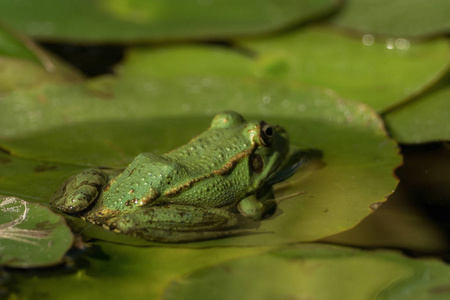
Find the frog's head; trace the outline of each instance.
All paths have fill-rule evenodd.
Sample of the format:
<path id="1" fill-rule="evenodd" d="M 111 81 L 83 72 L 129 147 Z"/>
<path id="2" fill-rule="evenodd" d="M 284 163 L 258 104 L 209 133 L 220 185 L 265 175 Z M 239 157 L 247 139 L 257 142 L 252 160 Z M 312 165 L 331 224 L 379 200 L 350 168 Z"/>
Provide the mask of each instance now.
<path id="1" fill-rule="evenodd" d="M 289 148 L 289 140 L 286 131 L 280 126 L 270 124 L 264 121 L 254 121 L 246 122 L 240 114 L 230 111 L 225 111 L 215 116 L 211 124 L 211 129 L 225 129 L 228 135 L 227 139 L 237 136 L 243 136 L 245 140 L 249 141 L 244 148 L 239 148 L 243 157 L 247 157 L 248 167 L 250 174 L 250 190 L 255 190 L 259 188 L 279 170 L 281 165 L 285 160 L 288 154 Z"/>
<path id="2" fill-rule="evenodd" d="M 255 148 L 248 158 L 249 170 L 251 173 L 251 184 L 254 189 L 261 187 L 271 176 L 277 172 L 288 154 L 289 150 L 289 139 L 286 131 L 281 126 L 269 124 L 264 121 L 253 121 L 248 123 L 246 130 L 250 137 Z"/>

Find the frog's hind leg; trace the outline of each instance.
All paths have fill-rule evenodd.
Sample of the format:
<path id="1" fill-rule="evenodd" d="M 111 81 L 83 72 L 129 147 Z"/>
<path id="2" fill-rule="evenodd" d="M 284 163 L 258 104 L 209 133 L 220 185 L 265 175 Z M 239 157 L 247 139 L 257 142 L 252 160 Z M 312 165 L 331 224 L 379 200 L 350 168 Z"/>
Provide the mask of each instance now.
<path id="1" fill-rule="evenodd" d="M 74 213 L 79 212 L 85 209 L 96 199 L 104 185 L 106 184 L 108 177 L 104 172 L 99 169 L 89 169 L 69 178 L 51 197 L 50 204 L 59 210 L 68 213 Z"/>
<path id="2" fill-rule="evenodd" d="M 171 205 L 149 207 L 144 209 L 121 215 L 116 221 L 114 225 L 115 231 L 158 242 L 171 242 L 169 243 L 196 241 L 216 238 L 238 234 L 244 231 L 240 229 L 231 229 L 237 225 L 238 221 L 236 214 L 217 208 L 207 208 L 170 204 Z M 247 232 L 250 230 L 243 230 Z"/>

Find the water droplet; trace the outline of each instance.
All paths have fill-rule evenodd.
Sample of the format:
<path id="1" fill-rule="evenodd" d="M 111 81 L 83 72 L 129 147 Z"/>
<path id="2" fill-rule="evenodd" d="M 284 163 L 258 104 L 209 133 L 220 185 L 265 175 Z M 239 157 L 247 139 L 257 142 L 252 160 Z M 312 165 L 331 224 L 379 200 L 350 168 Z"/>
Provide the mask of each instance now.
<path id="1" fill-rule="evenodd" d="M 304 112 L 306 110 L 306 106 L 304 104 L 300 104 L 299 106 L 298 104 L 298 110 L 302 112 Z"/>
<path id="2" fill-rule="evenodd" d="M 386 48 L 392 50 L 390 49 L 394 49 L 395 45 L 395 39 L 389 38 L 391 39 L 387 39 L 386 42 Z"/>
<path id="3" fill-rule="evenodd" d="M 189 111 L 190 109 L 190 105 L 187 103 L 185 103 L 182 105 L 182 109 L 185 111 Z"/>
<path id="4" fill-rule="evenodd" d="M 363 36 L 362 41 L 365 46 L 370 46 L 374 44 L 375 40 L 374 36 L 370 34 L 367 34 Z"/>
<path id="5" fill-rule="evenodd" d="M 398 38 L 395 42 L 395 46 L 400 50 L 408 50 L 410 47 L 410 41 L 406 39 L 402 38 Z"/>
<path id="6" fill-rule="evenodd" d="M 262 100 L 264 104 L 269 104 L 271 101 L 271 97 L 268 95 L 264 95 L 266 96 L 263 96 Z"/>

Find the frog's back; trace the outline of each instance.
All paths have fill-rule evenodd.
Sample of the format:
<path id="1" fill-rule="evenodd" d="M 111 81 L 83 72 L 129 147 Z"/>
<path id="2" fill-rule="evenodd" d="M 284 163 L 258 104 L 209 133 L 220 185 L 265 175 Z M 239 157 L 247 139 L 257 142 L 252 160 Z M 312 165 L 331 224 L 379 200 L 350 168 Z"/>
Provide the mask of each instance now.
<path id="1" fill-rule="evenodd" d="M 246 193 L 249 183 L 248 166 L 240 163 L 253 151 L 254 146 L 247 130 L 253 126 L 252 122 L 246 123 L 240 115 L 228 112 L 219 115 L 214 119 L 210 128 L 193 139 L 188 143 L 174 150 L 162 155 L 150 153 L 143 153 L 136 157 L 123 173 L 113 180 L 109 191 L 104 194 L 103 203 L 113 209 L 128 207 L 130 203 L 141 205 L 157 205 L 167 203 L 176 203 L 192 205 L 219 206 L 228 205 Z M 232 172 L 235 176 L 227 176 Z"/>
<path id="2" fill-rule="evenodd" d="M 180 178 L 185 178 L 189 176 L 187 170 L 176 162 L 160 155 L 148 152 L 140 154 L 134 159 L 123 173 L 111 180 L 110 185 L 104 192 L 102 196 L 102 201 L 107 207 L 117 210 L 123 209 L 126 207 L 131 208 L 139 203 L 143 203 L 150 204 L 160 197 L 168 187 L 179 184 Z"/>
<path id="3" fill-rule="evenodd" d="M 240 134 L 245 126 L 237 126 L 231 130 L 230 128 L 222 129 L 210 129 L 195 138 L 189 143 L 162 156 L 175 164 L 170 174 L 175 178 L 181 178 L 166 188 L 162 201 L 182 203 L 193 205 L 197 203 L 199 198 L 201 198 L 201 203 L 207 206 L 223 206 L 231 204 L 238 198 L 245 194 L 247 190 L 249 179 L 248 170 L 245 165 L 239 164 L 244 158 L 249 156 L 252 150 L 252 145 L 247 136 Z M 227 176 L 233 171 L 234 176 Z M 181 172 L 183 175 L 179 176 Z"/>
<path id="4" fill-rule="evenodd" d="M 235 156 L 242 155 L 242 153 L 250 151 L 251 146 L 251 142 L 245 135 L 239 134 L 245 126 L 236 126 L 233 130 L 227 129 L 210 129 L 195 138 L 188 143 L 164 155 L 169 160 L 184 166 L 189 172 L 193 176 L 212 172 L 221 168 L 232 160 Z"/>

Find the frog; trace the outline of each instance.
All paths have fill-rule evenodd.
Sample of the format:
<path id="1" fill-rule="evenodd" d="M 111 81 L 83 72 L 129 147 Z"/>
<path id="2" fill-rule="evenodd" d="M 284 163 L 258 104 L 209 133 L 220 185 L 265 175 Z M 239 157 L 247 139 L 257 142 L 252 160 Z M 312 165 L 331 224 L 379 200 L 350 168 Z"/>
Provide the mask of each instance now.
<path id="1" fill-rule="evenodd" d="M 126 234 L 152 241 L 172 243 L 196 241 L 218 238 L 238 234 L 243 231 L 237 227 L 240 216 L 255 221 L 260 221 L 277 207 L 273 192 L 273 185 L 291 176 L 301 164 L 303 155 L 298 151 L 291 151 L 287 132 L 281 126 L 268 123 L 262 120 L 246 121 L 241 114 L 231 111 L 224 111 L 214 116 L 208 129 L 193 138 L 185 144 L 164 154 L 149 152 L 138 154 L 122 172 L 114 172 L 99 168 L 89 168 L 70 178 L 55 192 L 50 201 L 51 206 L 66 214 L 78 216 L 87 221 L 115 232 Z"/>

